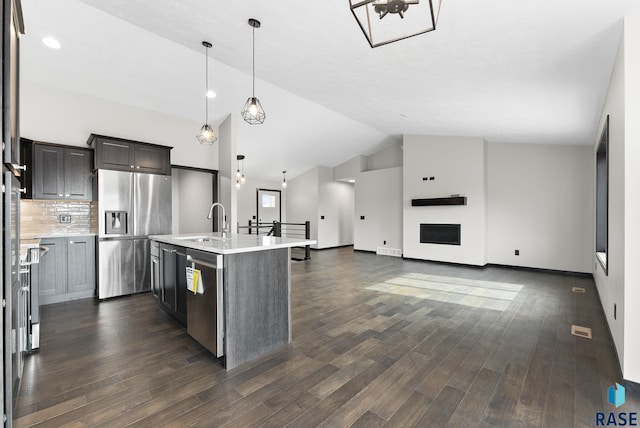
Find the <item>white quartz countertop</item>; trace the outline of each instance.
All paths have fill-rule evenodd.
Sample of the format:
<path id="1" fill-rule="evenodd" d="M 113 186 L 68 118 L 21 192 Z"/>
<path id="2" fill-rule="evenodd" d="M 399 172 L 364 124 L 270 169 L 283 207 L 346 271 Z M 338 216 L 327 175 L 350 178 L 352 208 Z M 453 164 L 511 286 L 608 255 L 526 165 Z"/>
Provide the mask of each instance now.
<path id="1" fill-rule="evenodd" d="M 318 241 L 292 238 L 282 238 L 270 236 L 266 236 L 239 234 L 228 234 L 223 238 L 220 233 L 201 233 L 199 234 L 161 235 L 155 235 L 148 237 L 156 241 L 173 245 L 205 251 L 224 255 L 268 250 L 282 248 L 294 247 L 314 244 Z"/>

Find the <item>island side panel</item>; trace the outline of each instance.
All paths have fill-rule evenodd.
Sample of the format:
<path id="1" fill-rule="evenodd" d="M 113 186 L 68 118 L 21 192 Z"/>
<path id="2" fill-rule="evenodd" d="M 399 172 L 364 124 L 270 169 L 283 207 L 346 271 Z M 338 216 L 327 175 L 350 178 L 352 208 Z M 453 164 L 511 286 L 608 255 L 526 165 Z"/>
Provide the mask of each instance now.
<path id="1" fill-rule="evenodd" d="M 225 350 L 226 368 L 230 369 L 283 346 L 290 342 L 290 271 L 289 248 L 277 249 L 227 255 L 224 256 L 225 331 Z"/>

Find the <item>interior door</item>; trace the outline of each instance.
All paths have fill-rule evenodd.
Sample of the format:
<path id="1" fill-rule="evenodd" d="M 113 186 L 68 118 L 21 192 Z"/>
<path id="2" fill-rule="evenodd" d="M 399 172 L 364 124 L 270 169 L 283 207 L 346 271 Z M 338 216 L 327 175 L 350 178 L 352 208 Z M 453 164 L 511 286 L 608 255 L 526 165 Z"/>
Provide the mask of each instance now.
<path id="1" fill-rule="evenodd" d="M 257 189 L 257 199 L 256 203 L 257 207 L 257 218 L 259 223 L 273 223 L 274 221 L 279 222 L 281 221 L 281 190 L 265 189 Z M 267 233 L 268 229 L 260 229 L 260 233 Z"/>

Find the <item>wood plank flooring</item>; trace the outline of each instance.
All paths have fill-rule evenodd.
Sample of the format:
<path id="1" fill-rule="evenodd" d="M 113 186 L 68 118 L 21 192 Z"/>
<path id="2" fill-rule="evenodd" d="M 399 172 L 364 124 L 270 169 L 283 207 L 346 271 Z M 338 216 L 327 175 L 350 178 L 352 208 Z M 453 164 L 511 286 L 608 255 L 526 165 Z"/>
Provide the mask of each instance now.
<path id="1" fill-rule="evenodd" d="M 313 260 L 292 264 L 293 343 L 286 348 L 229 371 L 157 307 L 150 293 L 98 302 L 87 300 L 46 306 L 42 308 L 41 350 L 26 359 L 25 374 L 16 410 L 18 427 L 226 426 L 231 427 L 458 427 L 595 426 L 595 412 L 616 410 L 607 403 L 606 389 L 620 379 L 614 350 L 591 278 L 497 267 L 477 268 L 406 260 L 356 252 L 349 248 L 313 252 Z M 366 289 L 374 284 L 411 273 L 417 273 L 521 284 L 523 288 L 503 311 L 478 308 L 453 303 Z M 570 335 L 571 323 L 592 328 L 593 341 Z M 627 389 L 627 401 L 618 411 L 640 411 L 640 398 Z M 571 292 L 574 286 L 586 288 L 585 295 Z"/>

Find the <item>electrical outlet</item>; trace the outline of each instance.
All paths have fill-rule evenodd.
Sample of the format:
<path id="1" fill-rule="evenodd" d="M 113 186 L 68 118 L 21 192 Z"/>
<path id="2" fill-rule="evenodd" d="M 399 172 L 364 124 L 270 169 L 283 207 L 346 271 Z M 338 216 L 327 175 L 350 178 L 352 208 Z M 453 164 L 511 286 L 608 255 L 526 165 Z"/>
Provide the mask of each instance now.
<path id="1" fill-rule="evenodd" d="M 322 214 L 320 217 L 321 220 L 324 220 L 325 218 L 324 214 L 323 216 Z"/>
<path id="2" fill-rule="evenodd" d="M 362 220 L 365 220 L 365 216 L 360 216 L 361 221 Z"/>
<path id="3" fill-rule="evenodd" d="M 515 249 L 514 254 L 517 256 L 521 255 L 520 254 L 519 250 L 517 249 Z"/>
<path id="4" fill-rule="evenodd" d="M 59 216 L 59 222 L 62 223 L 71 223 L 71 215 L 66 214 L 62 214 L 60 215 Z"/>
<path id="5" fill-rule="evenodd" d="M 614 320 L 617 319 L 617 306 L 614 302 Z"/>
<path id="6" fill-rule="evenodd" d="M 386 245 L 387 241 L 385 239 L 383 242 L 383 245 Z"/>
<path id="7" fill-rule="evenodd" d="M 429 177 L 430 182 L 431 181 L 435 180 L 435 177 L 431 176 L 432 177 Z"/>

